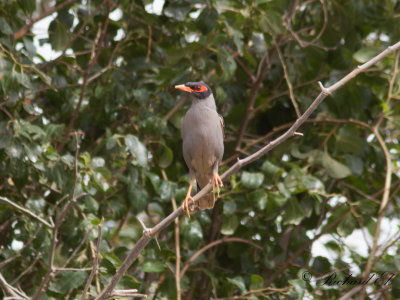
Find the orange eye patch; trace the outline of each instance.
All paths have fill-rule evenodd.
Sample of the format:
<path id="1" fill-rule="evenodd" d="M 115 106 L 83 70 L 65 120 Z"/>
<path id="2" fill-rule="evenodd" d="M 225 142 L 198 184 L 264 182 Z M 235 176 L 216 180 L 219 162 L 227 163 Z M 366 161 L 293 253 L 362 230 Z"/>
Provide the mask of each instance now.
<path id="1" fill-rule="evenodd" d="M 208 90 L 206 86 L 195 86 L 194 89 L 196 92 L 204 92 Z"/>

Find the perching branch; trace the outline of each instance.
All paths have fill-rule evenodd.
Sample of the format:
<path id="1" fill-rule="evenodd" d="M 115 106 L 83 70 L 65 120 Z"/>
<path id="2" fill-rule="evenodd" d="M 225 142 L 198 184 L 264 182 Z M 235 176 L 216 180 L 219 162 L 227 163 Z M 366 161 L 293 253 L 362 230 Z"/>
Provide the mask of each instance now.
<path id="1" fill-rule="evenodd" d="M 339 81 L 326 89 L 319 81 L 321 92 L 301 117 L 297 119 L 293 125 L 283 134 L 253 154 L 243 159 L 240 159 L 221 176 L 221 180 L 225 180 L 245 166 L 255 161 L 283 142 L 292 137 L 300 126 L 306 122 L 311 115 L 325 98 L 333 93 L 359 74 L 375 64 L 387 56 L 400 48 L 400 41 L 399 41 L 365 63 L 359 66 Z M 138 241 L 133 249 L 129 253 L 118 270 L 108 284 L 98 296 L 95 300 L 107 299 L 114 289 L 117 284 L 124 274 L 136 259 L 153 237 L 155 237 L 160 231 L 164 229 L 170 224 L 179 216 L 184 212 L 182 205 L 168 216 L 152 228 L 144 231 L 142 236 Z M 193 197 L 195 203 L 200 198 L 206 195 L 212 189 L 212 185 L 209 183 Z M 387 203 L 384 204 L 386 208 Z"/>

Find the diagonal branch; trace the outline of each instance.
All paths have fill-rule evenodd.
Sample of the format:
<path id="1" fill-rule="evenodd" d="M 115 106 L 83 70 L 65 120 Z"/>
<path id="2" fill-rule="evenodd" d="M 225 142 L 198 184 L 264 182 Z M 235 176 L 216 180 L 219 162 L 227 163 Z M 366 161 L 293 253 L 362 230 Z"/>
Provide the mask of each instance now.
<path id="1" fill-rule="evenodd" d="M 325 98 L 333 92 L 337 90 L 348 82 L 353 78 L 387 56 L 400 48 L 400 40 L 364 64 L 359 66 L 339 81 L 328 88 L 319 83 L 322 91 L 301 117 L 297 119 L 293 125 L 282 135 L 269 143 L 258 151 L 247 157 L 240 159 L 221 176 L 221 180 L 225 180 L 245 166 L 255 161 L 277 146 L 293 136 L 298 128 L 307 120 Z M 154 237 L 162 230 L 168 226 L 179 216 L 185 211 L 181 206 L 151 229 L 144 230 L 142 237 L 137 242 L 135 246 L 129 253 L 111 280 L 96 299 L 97 300 L 107 299 L 112 293 L 118 282 L 150 241 Z M 209 183 L 199 192 L 193 198 L 195 202 L 200 198 L 206 195 L 212 189 L 212 185 Z"/>
<path id="2" fill-rule="evenodd" d="M 53 227 L 52 225 L 40 217 L 33 213 L 29 210 L 22 207 L 8 199 L 8 198 L 0 196 L 0 200 L 1 200 L 7 203 L 21 211 L 26 214 L 36 219 L 49 228 L 52 229 Z"/>
<path id="3" fill-rule="evenodd" d="M 31 27 L 38 21 L 39 21 L 55 12 L 59 11 L 78 1 L 79 0 L 69 0 L 64 2 L 57 6 L 55 6 L 44 12 L 37 17 L 30 19 L 27 24 L 20 29 L 15 33 L 14 34 L 14 39 L 17 40 L 24 36 Z"/>

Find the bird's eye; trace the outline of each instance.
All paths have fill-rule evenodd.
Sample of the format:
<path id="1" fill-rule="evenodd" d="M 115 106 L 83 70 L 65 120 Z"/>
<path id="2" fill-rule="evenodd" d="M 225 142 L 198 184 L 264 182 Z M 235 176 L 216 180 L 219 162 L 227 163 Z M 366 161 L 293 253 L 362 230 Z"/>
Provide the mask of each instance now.
<path id="1" fill-rule="evenodd" d="M 194 85 L 194 90 L 199 91 L 200 90 L 200 86 L 196 85 L 195 87 Z"/>

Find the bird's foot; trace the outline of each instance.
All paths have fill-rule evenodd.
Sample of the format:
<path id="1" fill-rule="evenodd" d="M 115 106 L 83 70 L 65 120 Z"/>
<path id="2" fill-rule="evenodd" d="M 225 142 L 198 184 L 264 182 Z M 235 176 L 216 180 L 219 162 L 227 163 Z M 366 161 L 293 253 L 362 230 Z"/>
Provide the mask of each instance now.
<path id="1" fill-rule="evenodd" d="M 213 188 L 213 193 L 216 187 L 217 191 L 217 197 L 219 197 L 220 193 L 220 187 L 223 187 L 223 183 L 221 179 L 217 173 L 214 173 L 213 176 L 212 184 Z"/>
<path id="2" fill-rule="evenodd" d="M 188 218 L 190 218 L 189 205 L 189 200 L 193 201 L 192 202 L 192 204 L 190 206 L 190 210 L 192 211 L 194 210 L 194 206 L 195 202 L 193 198 L 190 196 L 190 192 L 185 198 L 185 199 L 182 205 L 183 210 L 185 210 L 187 214 Z"/>
<path id="3" fill-rule="evenodd" d="M 193 201 L 192 202 L 191 208 L 192 212 L 194 210 L 194 206 L 195 202 L 193 198 L 191 196 L 191 192 L 194 181 L 194 179 L 191 179 L 190 183 L 186 196 L 182 205 L 182 209 L 186 211 L 188 217 L 190 218 L 189 207 L 189 200 Z"/>

